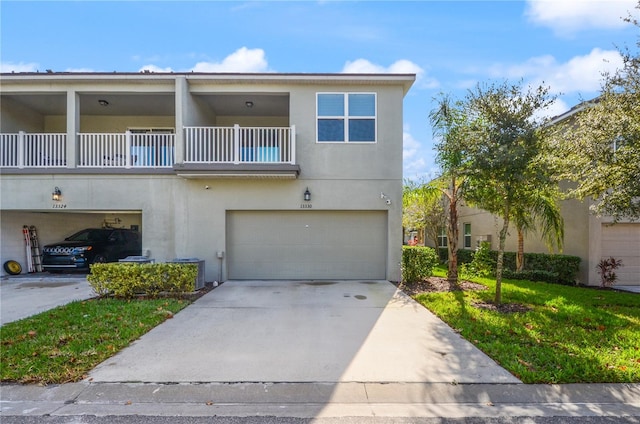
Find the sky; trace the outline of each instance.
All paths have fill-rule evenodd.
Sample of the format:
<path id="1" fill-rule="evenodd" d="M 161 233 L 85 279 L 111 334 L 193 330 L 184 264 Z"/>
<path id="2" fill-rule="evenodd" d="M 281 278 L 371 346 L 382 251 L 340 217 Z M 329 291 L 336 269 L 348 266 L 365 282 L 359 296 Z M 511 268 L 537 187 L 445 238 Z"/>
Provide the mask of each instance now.
<path id="1" fill-rule="evenodd" d="M 137 72 L 143 70 L 161 72 L 396 73 L 416 73 L 416 81 L 404 100 L 403 145 L 403 174 L 406 179 L 427 180 L 438 176 L 432 133 L 428 116 L 441 92 L 460 99 L 478 84 L 521 83 L 525 86 L 547 85 L 558 100 L 546 113 L 550 116 L 559 115 L 582 101 L 597 97 L 604 72 L 611 72 L 622 65 L 620 51 L 626 48 L 635 49 L 640 37 L 640 30 L 622 19 L 630 14 L 638 18 L 637 0 L 414 1 L 23 1 L 1 0 L 0 5 L 0 72 L 66 71 L 91 72 Z"/>

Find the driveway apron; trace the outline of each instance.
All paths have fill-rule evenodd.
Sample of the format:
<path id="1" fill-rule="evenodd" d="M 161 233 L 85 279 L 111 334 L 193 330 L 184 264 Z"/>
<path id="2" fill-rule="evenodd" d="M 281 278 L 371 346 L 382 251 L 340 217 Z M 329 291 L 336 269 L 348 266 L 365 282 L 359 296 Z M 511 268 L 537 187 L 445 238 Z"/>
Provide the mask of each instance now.
<path id="1" fill-rule="evenodd" d="M 408 382 L 481 383 L 519 383 L 517 379 L 464 339 L 426 309 L 385 281 L 228 281 L 204 296 L 163 324 L 155 328 L 118 354 L 99 365 L 89 374 L 88 381 L 99 382 Z"/>

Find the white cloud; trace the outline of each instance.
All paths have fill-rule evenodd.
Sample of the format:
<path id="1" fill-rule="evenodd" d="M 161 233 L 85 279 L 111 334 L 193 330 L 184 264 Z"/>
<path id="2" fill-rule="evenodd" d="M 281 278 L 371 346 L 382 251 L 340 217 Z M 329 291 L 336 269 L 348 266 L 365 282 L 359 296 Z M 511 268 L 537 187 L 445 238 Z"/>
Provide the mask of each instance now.
<path id="1" fill-rule="evenodd" d="M 532 58 L 521 64 L 506 66 L 500 64 L 490 67 L 490 75 L 495 78 L 523 79 L 535 86 L 543 84 L 549 86 L 552 92 L 564 94 L 582 92 L 595 92 L 599 90 L 603 77 L 603 73 L 613 73 L 617 69 L 621 68 L 623 64 L 622 58 L 619 52 L 615 50 L 603 50 L 596 48 L 584 56 L 576 56 L 564 63 L 559 63 L 553 56 L 549 55 Z"/>
<path id="2" fill-rule="evenodd" d="M 408 127 L 403 132 L 403 160 L 407 160 L 413 157 L 417 154 L 419 149 L 421 146 L 419 142 L 408 132 Z"/>
<path id="3" fill-rule="evenodd" d="M 418 65 L 408 60 L 404 59 L 398 60 L 387 67 L 373 63 L 365 59 L 361 58 L 354 61 L 347 61 L 341 72 L 344 73 L 349 73 L 370 74 L 368 73 L 382 74 L 387 73 L 416 74 L 416 80 L 423 88 L 435 88 L 439 86 L 439 83 L 433 78 L 425 76 L 425 71 Z"/>
<path id="4" fill-rule="evenodd" d="M 220 73 L 225 72 L 252 73 L 268 72 L 269 69 L 264 50 L 260 49 L 249 49 L 246 47 L 242 47 L 226 57 L 220 62 L 215 62 L 203 61 L 196 63 L 193 67 L 186 69 L 178 70 L 178 72 L 216 72 Z M 146 71 L 162 73 L 175 72 L 172 67 L 161 67 L 151 63 L 144 66 L 140 67 L 139 71 Z"/>
<path id="5" fill-rule="evenodd" d="M 268 63 L 266 59 L 264 50 L 260 49 L 250 49 L 243 47 L 228 56 L 221 62 L 198 62 L 191 70 L 195 72 L 268 72 Z"/>
<path id="6" fill-rule="evenodd" d="M 627 17 L 629 13 L 634 11 L 637 0 L 527 0 L 527 6 L 525 14 L 532 22 L 549 27 L 558 34 L 565 35 L 572 34 L 580 30 L 594 28 L 598 29 L 607 28 L 617 28 L 626 25 L 622 18 Z"/>
<path id="7" fill-rule="evenodd" d="M 541 111 L 533 117 L 537 120 L 544 118 L 544 117 L 549 118 L 558 116 L 564 113 L 569 110 L 569 106 L 567 104 L 564 100 L 558 98 L 548 107 L 544 110 Z"/>
<path id="8" fill-rule="evenodd" d="M 171 67 L 162 68 L 152 64 L 147 65 L 143 66 L 139 69 L 139 72 L 146 71 L 162 73 L 169 73 L 174 71 Z"/>
<path id="9" fill-rule="evenodd" d="M 97 72 L 93 69 L 89 68 L 68 68 L 63 72 L 69 72 L 84 73 L 88 73 Z"/>
<path id="10" fill-rule="evenodd" d="M 38 71 L 38 63 L 25 63 L 21 62 L 17 63 L 9 62 L 0 62 L 0 73 L 23 72 L 34 72 Z"/>

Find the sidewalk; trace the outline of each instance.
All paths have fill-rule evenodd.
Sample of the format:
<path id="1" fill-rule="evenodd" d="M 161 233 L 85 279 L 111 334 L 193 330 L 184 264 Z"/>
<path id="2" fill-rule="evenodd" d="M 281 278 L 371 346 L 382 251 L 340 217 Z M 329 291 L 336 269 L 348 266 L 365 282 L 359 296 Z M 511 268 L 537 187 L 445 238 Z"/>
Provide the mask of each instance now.
<path id="1" fill-rule="evenodd" d="M 246 417 L 265 416 L 307 418 L 374 417 L 453 417 L 626 417 L 632 422 L 637 422 L 634 417 L 640 417 L 640 384 L 591 384 L 557 385 L 493 384 L 357 383 L 215 383 L 193 384 L 95 383 L 83 382 L 49 387 L 2 385 L 1 403 L 2 417 L 19 416 L 103 416 L 208 417 Z"/>

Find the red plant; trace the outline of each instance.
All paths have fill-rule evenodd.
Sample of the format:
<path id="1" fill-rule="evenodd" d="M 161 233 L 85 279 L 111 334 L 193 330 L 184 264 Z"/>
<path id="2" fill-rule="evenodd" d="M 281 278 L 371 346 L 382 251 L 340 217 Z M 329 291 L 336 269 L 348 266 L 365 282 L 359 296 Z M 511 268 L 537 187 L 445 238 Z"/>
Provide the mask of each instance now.
<path id="1" fill-rule="evenodd" d="M 596 269 L 597 269 L 601 279 L 601 287 L 607 287 L 614 284 L 617 279 L 617 274 L 616 276 L 615 270 L 622 266 L 622 260 L 618 260 L 613 257 L 607 259 L 603 259 L 597 264 Z"/>

